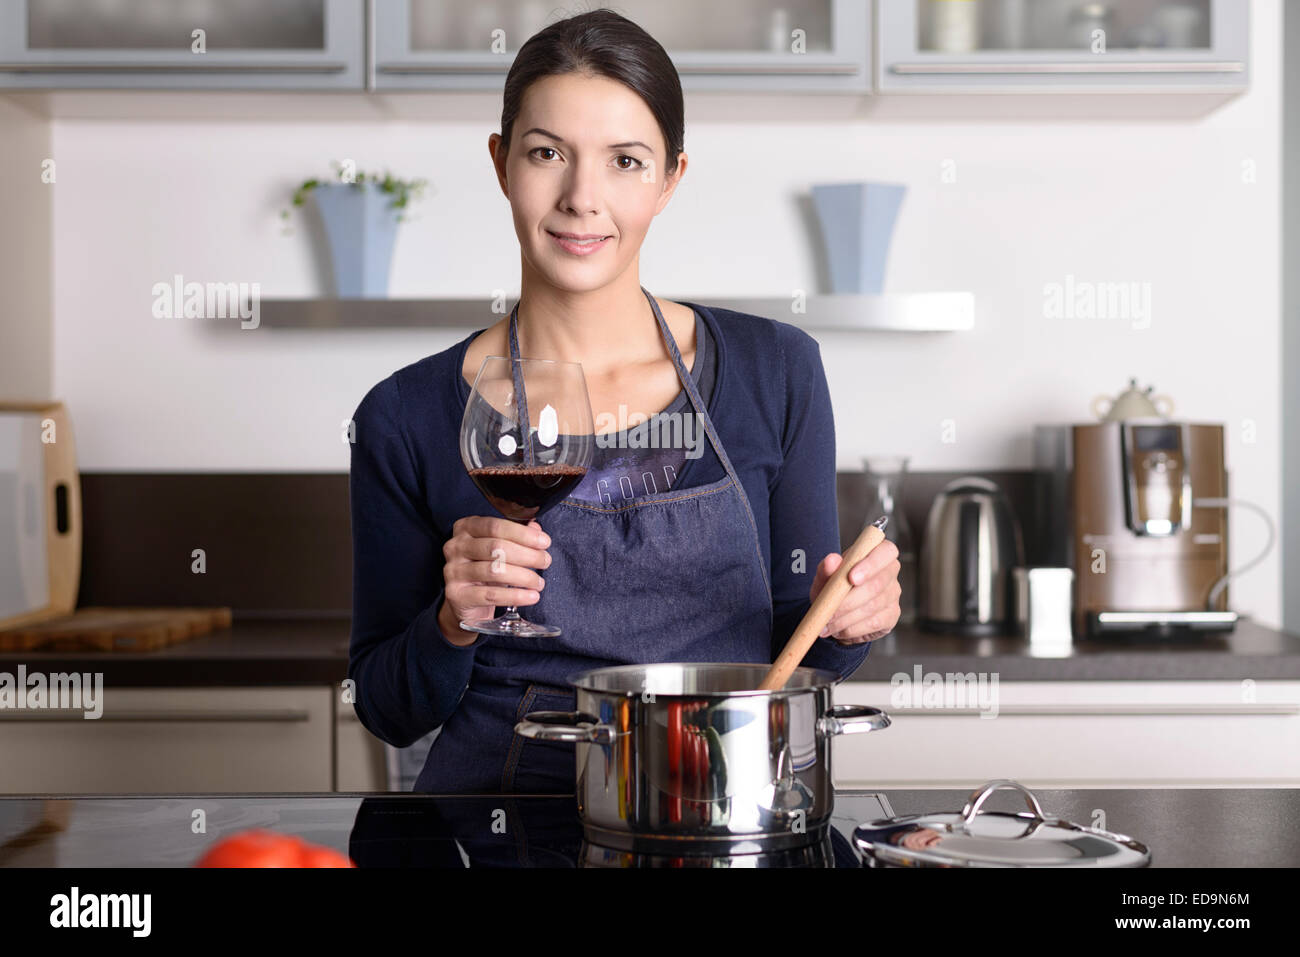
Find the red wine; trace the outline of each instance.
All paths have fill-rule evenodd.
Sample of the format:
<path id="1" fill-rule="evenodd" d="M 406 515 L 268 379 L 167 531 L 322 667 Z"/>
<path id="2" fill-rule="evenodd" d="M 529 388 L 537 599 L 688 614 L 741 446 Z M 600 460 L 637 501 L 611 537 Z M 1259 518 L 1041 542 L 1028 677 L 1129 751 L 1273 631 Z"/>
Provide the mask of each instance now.
<path id="1" fill-rule="evenodd" d="M 537 466 L 531 467 L 520 465 L 470 469 L 468 474 L 491 504 L 507 518 L 524 524 L 543 513 L 563 499 L 585 476 L 587 468 L 565 465 Z"/>

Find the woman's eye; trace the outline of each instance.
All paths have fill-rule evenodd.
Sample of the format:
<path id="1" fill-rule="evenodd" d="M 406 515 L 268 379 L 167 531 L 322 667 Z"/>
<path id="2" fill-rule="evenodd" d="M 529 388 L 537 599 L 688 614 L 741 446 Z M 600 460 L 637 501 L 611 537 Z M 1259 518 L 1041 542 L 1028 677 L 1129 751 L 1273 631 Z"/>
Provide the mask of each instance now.
<path id="1" fill-rule="evenodd" d="M 541 151 L 551 152 L 555 152 L 553 148 L 545 147 L 540 147 L 532 149 L 531 153 L 535 154 Z"/>
<path id="2" fill-rule="evenodd" d="M 630 159 L 635 166 L 621 166 L 620 169 L 628 170 L 640 167 L 644 167 L 644 163 L 634 157 L 623 154 L 618 157 L 619 160 L 624 159 Z"/>

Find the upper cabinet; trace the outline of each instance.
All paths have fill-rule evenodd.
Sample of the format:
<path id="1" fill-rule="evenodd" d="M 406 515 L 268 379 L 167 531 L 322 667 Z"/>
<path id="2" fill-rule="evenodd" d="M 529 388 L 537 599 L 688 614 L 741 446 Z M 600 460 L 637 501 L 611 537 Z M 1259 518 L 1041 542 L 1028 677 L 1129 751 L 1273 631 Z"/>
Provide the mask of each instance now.
<path id="1" fill-rule="evenodd" d="M 3 0 L 0 4 L 0 87 L 15 89 L 192 89 L 361 90 L 364 85 L 364 5 L 362 0 L 38 0 Z"/>
<path id="2" fill-rule="evenodd" d="M 637 23 L 659 41 L 673 58 L 686 91 L 831 92 L 869 92 L 871 87 L 870 50 L 870 4 L 865 0 L 668 0 L 622 0 L 616 4 L 594 3 L 581 7 L 609 6 Z M 374 0 L 374 89 L 499 90 L 521 43 L 567 11 L 549 0 L 477 0 L 459 3 L 446 0 Z"/>
<path id="3" fill-rule="evenodd" d="M 877 0 L 878 92 L 1113 91 L 1151 92 L 1238 91 L 1248 87 L 1248 0 L 1128 0 L 1096 3 L 1077 0 Z"/>
<path id="4" fill-rule="evenodd" d="M 575 7 L 550 0 L 0 0 L 0 89 L 204 89 L 368 91 L 471 90 L 498 92 L 521 43 L 557 18 L 581 9 L 609 6 L 637 22 L 664 45 L 677 67 L 685 90 L 772 93 L 1053 92 L 1238 92 L 1248 87 L 1248 0 L 875 0 L 591 0 Z"/>

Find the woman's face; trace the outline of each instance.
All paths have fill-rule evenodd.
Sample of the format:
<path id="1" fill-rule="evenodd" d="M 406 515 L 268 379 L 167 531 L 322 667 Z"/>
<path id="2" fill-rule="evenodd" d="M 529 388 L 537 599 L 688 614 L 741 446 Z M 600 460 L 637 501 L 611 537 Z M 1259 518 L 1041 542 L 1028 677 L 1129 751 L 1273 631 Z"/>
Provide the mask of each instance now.
<path id="1" fill-rule="evenodd" d="M 498 149 L 501 137 L 494 133 L 488 140 L 502 189 L 509 200 L 523 256 L 533 268 L 555 286 L 572 291 L 597 290 L 612 281 L 634 261 L 653 217 L 665 206 L 687 165 L 684 152 L 671 179 L 664 176 L 666 148 L 659 126 L 644 100 L 621 83 L 604 76 L 565 75 L 542 77 L 525 91 L 507 154 Z M 552 236 L 553 232 L 606 236 L 583 253 L 568 249 Z"/>

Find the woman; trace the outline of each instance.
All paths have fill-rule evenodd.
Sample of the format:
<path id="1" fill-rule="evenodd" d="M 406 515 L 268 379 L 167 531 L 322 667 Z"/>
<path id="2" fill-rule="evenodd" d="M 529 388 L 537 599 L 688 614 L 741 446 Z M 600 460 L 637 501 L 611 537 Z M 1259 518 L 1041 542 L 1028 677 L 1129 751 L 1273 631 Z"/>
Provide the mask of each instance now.
<path id="1" fill-rule="evenodd" d="M 656 299 L 639 285 L 639 250 L 651 220 L 665 207 L 685 171 L 682 94 L 677 73 L 663 48 L 635 24 L 603 8 L 554 23 L 523 44 L 506 79 L 501 133 L 489 137 L 489 149 L 521 245 L 521 296 L 510 316 L 448 349 L 399 370 L 370 390 L 356 410 L 351 480 L 354 550 L 354 614 L 349 673 L 356 685 L 356 712 L 371 733 L 400 748 L 441 726 L 415 787 L 416 791 L 571 793 L 574 787 L 574 745 L 523 739 L 512 728 L 530 710 L 573 710 L 576 699 L 565 678 L 587 668 L 658 661 L 772 662 L 839 561 L 833 413 L 816 341 L 793 325 L 701 305 Z M 471 383 L 488 354 L 581 362 L 600 436 L 593 466 L 579 486 L 539 524 L 519 525 L 495 514 L 465 473 L 458 455 L 458 433 Z M 852 590 L 804 663 L 848 676 L 898 619 L 897 550 L 887 541 L 851 571 Z M 632 433 L 612 437 L 602 423 L 624 423 L 662 411 L 698 416 L 698 449 L 640 448 Z M 559 638 L 503 638 L 461 630 L 459 620 L 491 617 L 505 605 L 518 605 L 531 620 L 561 624 Z"/>

